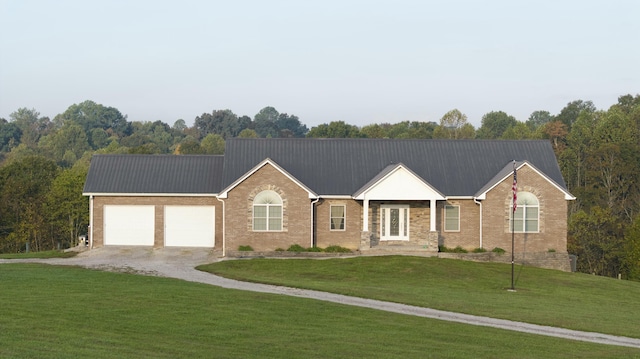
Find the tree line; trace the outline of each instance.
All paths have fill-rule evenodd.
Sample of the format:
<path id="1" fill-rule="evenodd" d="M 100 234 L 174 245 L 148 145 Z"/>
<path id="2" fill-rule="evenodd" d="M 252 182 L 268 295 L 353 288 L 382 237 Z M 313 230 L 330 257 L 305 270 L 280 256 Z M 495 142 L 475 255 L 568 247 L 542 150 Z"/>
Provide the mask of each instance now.
<path id="1" fill-rule="evenodd" d="M 570 102 L 557 114 L 542 110 L 533 112 L 525 122 L 502 111 L 492 111 L 482 117 L 480 127 L 476 129 L 461 111 L 454 109 L 443 115 L 439 122 L 405 121 L 397 123 L 377 123 L 359 127 L 343 121 L 334 121 L 309 128 L 295 115 L 278 112 L 274 107 L 265 107 L 252 117 L 238 116 L 229 109 L 217 110 L 195 117 L 192 127 L 180 118 L 171 126 L 161 121 L 131 121 L 117 109 L 88 101 L 72 105 L 64 112 L 51 119 L 33 109 L 21 108 L 10 114 L 9 119 L 0 118 L 0 252 L 15 252 L 61 248 L 76 245 L 78 236 L 85 233 L 88 223 L 88 199 L 81 195 L 91 156 L 96 153 L 179 154 L 224 154 L 225 139 L 236 137 L 271 138 L 388 138 L 455 139 L 545 139 L 551 142 L 569 190 L 578 198 L 569 205 L 568 251 L 578 255 L 578 270 L 587 273 L 640 280 L 640 114 L 640 95 L 623 95 L 607 110 L 598 110 L 591 101 L 578 100 Z"/>

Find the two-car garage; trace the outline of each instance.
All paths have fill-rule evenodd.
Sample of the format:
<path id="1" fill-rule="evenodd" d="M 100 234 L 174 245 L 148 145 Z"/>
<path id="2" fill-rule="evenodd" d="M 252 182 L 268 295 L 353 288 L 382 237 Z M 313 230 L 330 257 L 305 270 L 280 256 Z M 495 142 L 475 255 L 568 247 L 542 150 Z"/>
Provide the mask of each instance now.
<path id="1" fill-rule="evenodd" d="M 103 209 L 104 219 L 104 245 L 111 245 L 154 246 L 156 233 L 162 233 L 165 247 L 214 247 L 215 241 L 215 207 L 203 205 L 171 205 L 159 206 L 160 214 L 156 216 L 156 205 L 104 205 Z"/>

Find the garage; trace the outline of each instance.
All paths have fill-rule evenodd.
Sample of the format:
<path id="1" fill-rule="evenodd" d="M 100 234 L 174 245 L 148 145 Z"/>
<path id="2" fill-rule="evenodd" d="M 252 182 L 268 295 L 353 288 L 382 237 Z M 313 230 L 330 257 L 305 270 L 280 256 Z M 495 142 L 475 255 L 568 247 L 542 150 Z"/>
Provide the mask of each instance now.
<path id="1" fill-rule="evenodd" d="M 214 247 L 215 239 L 215 206 L 165 206 L 165 246 L 169 247 L 173 246 L 184 247 Z"/>
<path id="2" fill-rule="evenodd" d="M 104 245 L 111 245 L 154 246 L 154 241 L 155 207 L 146 205 L 104 205 Z"/>

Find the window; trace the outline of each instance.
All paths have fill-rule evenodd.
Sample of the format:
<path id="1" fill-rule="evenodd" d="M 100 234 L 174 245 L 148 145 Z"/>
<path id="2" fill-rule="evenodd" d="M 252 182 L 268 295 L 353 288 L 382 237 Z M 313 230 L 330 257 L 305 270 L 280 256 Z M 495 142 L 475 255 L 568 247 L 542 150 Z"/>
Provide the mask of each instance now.
<path id="1" fill-rule="evenodd" d="M 444 231 L 460 231 L 460 205 L 445 205 L 444 210 Z"/>
<path id="2" fill-rule="evenodd" d="M 330 230 L 345 230 L 345 205 L 330 205 Z"/>
<path id="3" fill-rule="evenodd" d="M 256 195 L 253 202 L 253 231 L 282 231 L 282 199 L 277 193 L 271 190 L 265 190 Z"/>
<path id="4" fill-rule="evenodd" d="M 514 232 L 521 233 L 535 233 L 539 231 L 539 203 L 537 197 L 533 194 L 529 192 L 517 192 L 517 208 L 515 212 L 511 211 L 512 215 L 512 226 Z M 511 201 L 511 207 L 513 204 Z"/>

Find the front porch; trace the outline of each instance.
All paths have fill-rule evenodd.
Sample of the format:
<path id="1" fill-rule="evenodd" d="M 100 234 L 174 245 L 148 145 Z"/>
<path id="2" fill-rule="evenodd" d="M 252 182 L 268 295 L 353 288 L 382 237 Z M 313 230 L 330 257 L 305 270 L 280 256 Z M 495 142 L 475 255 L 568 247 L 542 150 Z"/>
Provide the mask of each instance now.
<path id="1" fill-rule="evenodd" d="M 415 251 L 429 252 L 434 253 L 438 251 L 439 235 L 437 228 L 437 201 L 445 201 L 445 196 L 427 182 L 401 163 L 389 165 L 367 184 L 354 194 L 354 199 L 362 201 L 362 221 L 361 238 L 359 247 L 360 251 L 380 250 L 397 251 L 408 249 Z"/>

